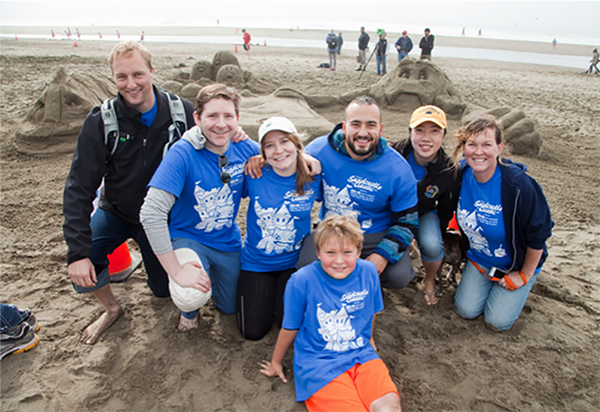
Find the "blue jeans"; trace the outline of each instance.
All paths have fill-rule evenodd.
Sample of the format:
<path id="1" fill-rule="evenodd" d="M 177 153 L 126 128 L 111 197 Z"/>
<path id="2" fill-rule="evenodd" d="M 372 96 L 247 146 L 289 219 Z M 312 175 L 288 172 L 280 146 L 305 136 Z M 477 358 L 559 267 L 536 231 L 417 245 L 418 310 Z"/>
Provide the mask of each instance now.
<path id="1" fill-rule="evenodd" d="M 95 286 L 88 288 L 73 284 L 74 289 L 79 293 L 89 293 L 97 290 L 107 285 L 110 281 L 108 266 L 109 262 L 107 256 L 128 239 L 134 239 L 139 245 L 148 277 L 147 283 L 156 297 L 169 297 L 168 276 L 152 250 L 141 225 L 134 225 L 123 222 L 112 214 L 102 209 L 97 209 L 91 219 L 90 225 L 92 232 L 91 257 L 97 276 L 97 282 Z"/>
<path id="2" fill-rule="evenodd" d="M 408 53 L 404 51 L 400 51 L 398 54 L 398 62 L 402 62 L 400 61 L 404 58 L 408 55 Z"/>
<path id="3" fill-rule="evenodd" d="M 29 317 L 29 313 L 20 310 L 14 305 L 2 303 L 0 306 L 0 333 L 3 333 L 12 328 L 18 325 Z"/>
<path id="4" fill-rule="evenodd" d="M 173 238 L 172 243 L 174 249 L 186 248 L 190 248 L 197 254 L 201 261 L 204 269 L 207 273 L 211 282 L 212 295 L 215 306 L 222 312 L 227 315 L 236 313 L 236 296 L 238 281 L 240 273 L 240 255 L 241 251 L 231 252 L 223 252 L 200 243 L 194 240 L 185 238 Z M 183 316 L 188 319 L 194 319 L 199 310 L 190 312 L 182 312 Z"/>
<path id="5" fill-rule="evenodd" d="M 386 75 L 386 55 L 376 55 L 377 72 L 378 76 L 380 74 Z"/>
<path id="6" fill-rule="evenodd" d="M 418 218 L 419 220 L 419 226 L 416 238 L 421 255 L 422 262 L 437 262 L 444 258 L 444 247 L 441 230 L 440 229 L 440 221 L 436 212 L 430 212 Z"/>
<path id="7" fill-rule="evenodd" d="M 478 270 L 468 259 L 455 295 L 455 308 L 459 316 L 465 319 L 474 319 L 484 312 L 484 319 L 487 325 L 498 332 L 510 329 L 519 316 L 526 302 L 528 296 L 537 278 L 539 268 L 526 285 L 514 291 L 509 290 L 499 285 L 497 281 L 492 281 L 478 271 Z M 487 274 L 490 269 L 479 265 Z"/>

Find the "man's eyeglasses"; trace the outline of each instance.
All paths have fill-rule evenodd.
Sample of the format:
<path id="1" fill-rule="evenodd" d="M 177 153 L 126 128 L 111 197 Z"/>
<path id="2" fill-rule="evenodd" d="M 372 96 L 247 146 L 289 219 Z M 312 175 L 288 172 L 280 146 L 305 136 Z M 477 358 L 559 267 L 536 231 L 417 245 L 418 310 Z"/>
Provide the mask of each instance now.
<path id="1" fill-rule="evenodd" d="M 227 172 L 225 170 L 222 170 L 220 177 L 221 181 L 223 184 L 227 184 L 231 182 L 231 175 Z M 219 166 L 223 169 L 229 165 L 229 160 L 228 156 L 224 155 L 220 155 L 218 160 L 219 162 Z"/>

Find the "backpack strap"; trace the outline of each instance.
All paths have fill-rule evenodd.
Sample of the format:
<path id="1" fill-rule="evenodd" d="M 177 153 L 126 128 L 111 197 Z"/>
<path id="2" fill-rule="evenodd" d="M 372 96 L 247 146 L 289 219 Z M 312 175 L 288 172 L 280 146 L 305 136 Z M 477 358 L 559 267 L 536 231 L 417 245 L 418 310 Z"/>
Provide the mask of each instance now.
<path id="1" fill-rule="evenodd" d="M 172 146 L 176 142 L 181 139 L 181 138 L 187 129 L 187 122 L 186 115 L 183 103 L 178 96 L 163 89 L 159 89 L 167 95 L 170 108 L 170 111 L 173 123 L 169 127 L 169 141 L 165 146 L 163 152 L 163 158 L 167 152 Z"/>
<path id="2" fill-rule="evenodd" d="M 105 100 L 101 106 L 101 112 L 104 125 L 104 142 L 106 147 L 108 148 L 111 155 L 115 153 L 118 143 L 119 129 L 117 116 L 114 107 L 114 102 L 115 98 L 111 98 Z"/>

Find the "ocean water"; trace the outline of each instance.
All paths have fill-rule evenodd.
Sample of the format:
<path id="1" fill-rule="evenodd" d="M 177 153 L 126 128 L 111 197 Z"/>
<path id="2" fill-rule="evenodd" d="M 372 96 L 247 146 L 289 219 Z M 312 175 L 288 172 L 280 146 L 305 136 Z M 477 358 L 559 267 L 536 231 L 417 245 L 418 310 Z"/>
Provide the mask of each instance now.
<path id="1" fill-rule="evenodd" d="M 496 50 L 477 48 L 447 47 L 435 46 L 432 57 L 443 57 L 484 60 L 547 65 L 573 68 L 588 69 L 589 57 L 580 56 L 556 55 L 500 50 Z M 241 45 L 241 36 L 164 36 L 146 35 L 146 41 L 155 42 L 201 43 L 231 45 L 231 50 L 235 44 Z M 322 49 L 326 58 L 324 40 L 295 39 L 267 37 L 266 38 L 254 39 L 252 43 L 262 45 L 266 42 L 267 46 Z M 33 39 L 53 41 L 73 41 L 74 35 L 70 40 L 63 34 L 57 34 L 54 39 L 46 35 L 19 34 L 20 39 Z M 102 41 L 114 42 L 128 40 L 139 41 L 139 35 L 132 36 L 122 35 L 119 40 L 116 35 L 103 35 Z M 358 46 L 356 41 L 345 40 L 342 52 L 354 53 Z M 99 35 L 81 35 L 81 41 L 99 40 Z M 388 60 L 395 61 L 397 56 L 391 45 Z M 416 46 L 410 55 L 418 58 L 420 51 Z M 14 35 L 0 34 L 4 38 L 14 38 Z M 375 46 L 373 41 L 370 46 Z"/>

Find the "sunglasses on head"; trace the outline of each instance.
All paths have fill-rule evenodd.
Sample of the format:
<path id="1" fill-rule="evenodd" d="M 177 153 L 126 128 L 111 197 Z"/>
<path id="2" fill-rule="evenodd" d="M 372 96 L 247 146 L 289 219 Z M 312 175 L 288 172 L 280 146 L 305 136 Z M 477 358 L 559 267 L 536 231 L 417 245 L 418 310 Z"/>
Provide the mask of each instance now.
<path id="1" fill-rule="evenodd" d="M 229 165 L 229 160 L 228 156 L 223 154 L 219 156 L 218 163 L 219 161 L 219 166 L 223 169 Z M 223 184 L 227 184 L 231 182 L 231 175 L 227 172 L 224 170 L 222 170 L 220 177 L 221 181 Z"/>

